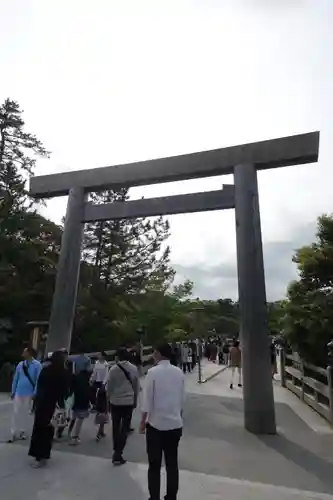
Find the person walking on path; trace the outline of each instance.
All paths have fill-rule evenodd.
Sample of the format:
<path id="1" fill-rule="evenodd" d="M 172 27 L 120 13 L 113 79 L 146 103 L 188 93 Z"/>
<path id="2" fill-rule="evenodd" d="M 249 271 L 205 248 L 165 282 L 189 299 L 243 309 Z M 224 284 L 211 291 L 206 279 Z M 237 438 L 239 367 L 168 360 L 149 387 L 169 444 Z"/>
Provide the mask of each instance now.
<path id="1" fill-rule="evenodd" d="M 142 374 L 142 364 L 141 349 L 141 345 L 134 345 L 128 350 L 129 354 L 129 358 L 128 361 L 130 361 L 133 365 L 137 367 L 140 377 Z"/>
<path id="2" fill-rule="evenodd" d="M 239 346 L 239 342 L 238 340 L 234 340 L 232 348 L 230 350 L 229 356 L 230 356 L 231 378 L 230 385 L 230 389 L 233 389 L 234 376 L 235 374 L 236 368 L 238 372 L 238 387 L 242 387 L 242 383 L 241 360 L 241 351 Z"/>
<path id="3" fill-rule="evenodd" d="M 149 370 L 146 377 L 143 391 L 142 416 L 140 427 L 140 433 L 146 433 L 146 442 L 149 466 L 148 473 L 148 487 L 151 500 L 160 500 L 160 491 L 162 454 L 164 455 L 167 477 L 167 483 L 166 500 L 177 500 L 179 485 L 178 448 L 180 439 L 182 435 L 183 420 L 182 419 L 185 389 L 184 388 L 184 376 L 181 369 L 170 364 L 172 353 L 170 344 L 163 344 L 155 348 L 154 356 L 158 364 Z"/>
<path id="4" fill-rule="evenodd" d="M 65 367 L 65 371 L 67 379 L 67 383 L 68 391 L 65 401 L 65 408 L 66 410 L 65 415 L 62 410 L 56 413 L 53 418 L 53 424 L 55 428 L 55 440 L 60 441 L 62 438 L 65 430 L 69 423 L 71 419 L 73 396 L 71 393 L 72 381 L 74 376 L 73 372 L 74 370 L 74 366 L 72 361 L 69 357 L 69 352 L 65 349 L 59 350 L 64 353 Z"/>
<path id="5" fill-rule="evenodd" d="M 189 344 L 192 354 L 192 366 L 191 364 L 192 371 L 193 371 L 197 363 L 197 345 L 194 341 Z"/>
<path id="6" fill-rule="evenodd" d="M 191 372 L 193 368 L 192 367 L 193 356 L 192 352 L 192 348 L 188 345 L 188 350 L 187 365 L 187 369 L 189 374 Z"/>
<path id="7" fill-rule="evenodd" d="M 75 356 L 73 360 L 74 366 L 74 374 L 77 374 L 83 371 L 91 372 L 91 361 L 89 357 L 81 350 L 78 355 Z"/>
<path id="8" fill-rule="evenodd" d="M 68 394 L 69 389 L 68 384 L 68 377 L 66 373 L 64 353 L 60 351 L 56 351 L 52 355 L 49 363 L 41 371 L 38 381 L 36 395 L 36 404 L 34 424 L 29 451 L 29 455 L 35 458 L 34 467 L 41 467 L 45 465 L 50 457 L 54 433 L 54 428 L 52 421 L 56 408 L 61 409 L 65 414 L 65 400 Z"/>
<path id="9" fill-rule="evenodd" d="M 213 362 L 214 363 L 216 363 L 217 354 L 218 352 L 218 348 L 215 342 L 210 344 L 210 356 L 209 360 Z"/>
<path id="10" fill-rule="evenodd" d="M 80 444 L 80 434 L 84 420 L 89 416 L 90 396 L 90 372 L 83 370 L 73 377 L 72 382 L 73 403 L 72 410 L 72 420 L 69 427 L 69 434 L 70 440 L 69 444 L 74 446 Z"/>
<path id="11" fill-rule="evenodd" d="M 181 347 L 181 351 L 182 367 L 184 373 L 186 373 L 189 368 L 189 348 L 187 344 L 188 343 L 183 343 Z"/>
<path id="12" fill-rule="evenodd" d="M 276 353 L 276 349 L 275 345 L 273 341 L 271 341 L 270 348 L 270 355 L 271 365 L 272 375 L 272 379 L 274 379 L 274 376 L 277 372 L 277 368 Z"/>
<path id="13" fill-rule="evenodd" d="M 181 352 L 181 346 L 179 343 L 175 342 L 174 341 L 171 345 L 171 348 L 172 356 L 170 360 L 171 364 L 178 367 L 182 365 Z"/>
<path id="14" fill-rule="evenodd" d="M 102 386 L 102 385 L 106 383 L 109 367 L 108 363 L 106 359 L 106 354 L 103 350 L 99 355 L 99 357 L 94 366 L 90 381 L 92 385 L 91 392 L 91 403 L 95 411 L 96 409 L 96 398 L 97 392 Z"/>
<path id="15" fill-rule="evenodd" d="M 223 356 L 223 361 L 226 366 L 228 364 L 229 356 L 229 349 L 230 351 L 229 344 L 226 342 L 225 342 L 222 348 Z"/>
<path id="16" fill-rule="evenodd" d="M 96 437 L 96 441 L 99 442 L 102 438 L 106 437 L 105 430 L 105 426 L 109 421 L 108 403 L 106 389 L 103 383 L 102 386 L 97 390 L 96 401 L 96 408 L 95 423 L 98 427 L 98 429 Z"/>
<path id="17" fill-rule="evenodd" d="M 130 428 L 133 410 L 136 406 L 139 392 L 139 376 L 137 367 L 128 361 L 128 353 L 126 349 L 122 348 L 117 351 L 117 362 L 109 371 L 106 387 L 111 409 L 112 424 L 113 432 L 113 465 L 122 465 L 127 462 L 123 459 L 123 454 Z"/>
<path id="18" fill-rule="evenodd" d="M 28 421 L 28 416 L 32 408 L 32 402 L 36 392 L 37 382 L 42 368 L 41 363 L 34 358 L 34 350 L 31 348 L 26 348 L 23 352 L 23 360 L 18 365 L 16 369 L 12 384 L 11 397 L 13 401 L 13 411 L 11 427 L 11 437 L 8 442 L 12 442 L 18 439 L 24 440 L 27 439 L 26 428 Z"/>

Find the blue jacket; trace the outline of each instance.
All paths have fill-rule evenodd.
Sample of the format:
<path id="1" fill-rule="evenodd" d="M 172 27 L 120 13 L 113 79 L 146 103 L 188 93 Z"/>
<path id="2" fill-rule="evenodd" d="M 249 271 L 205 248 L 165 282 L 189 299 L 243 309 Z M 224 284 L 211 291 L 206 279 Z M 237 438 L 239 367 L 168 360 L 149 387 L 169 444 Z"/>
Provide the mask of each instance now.
<path id="1" fill-rule="evenodd" d="M 12 395 L 16 395 L 21 397 L 28 396 L 33 396 L 36 392 L 38 378 L 42 367 L 40 362 L 36 360 L 32 360 L 31 362 L 21 361 L 17 366 L 13 380 L 12 387 Z M 31 383 L 28 378 L 25 374 L 23 369 L 23 365 L 25 365 L 33 383 L 34 383 L 34 387 Z"/>

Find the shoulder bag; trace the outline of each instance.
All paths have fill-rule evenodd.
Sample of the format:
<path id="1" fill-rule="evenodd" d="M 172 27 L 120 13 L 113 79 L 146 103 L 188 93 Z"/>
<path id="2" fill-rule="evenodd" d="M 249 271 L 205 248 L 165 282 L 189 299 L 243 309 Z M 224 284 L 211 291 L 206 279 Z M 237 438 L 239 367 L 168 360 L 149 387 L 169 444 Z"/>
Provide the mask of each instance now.
<path id="1" fill-rule="evenodd" d="M 24 362 L 22 366 L 23 372 L 24 374 L 29 381 L 33 388 L 34 389 L 35 389 L 35 385 L 36 385 L 32 379 L 29 373 L 27 365 Z"/>
<path id="2" fill-rule="evenodd" d="M 119 363 L 117 363 L 117 365 L 121 370 L 124 374 L 129 383 L 130 383 L 133 390 L 134 396 L 134 407 L 138 406 L 137 405 L 137 392 L 132 379 L 130 375 L 126 369 Z"/>

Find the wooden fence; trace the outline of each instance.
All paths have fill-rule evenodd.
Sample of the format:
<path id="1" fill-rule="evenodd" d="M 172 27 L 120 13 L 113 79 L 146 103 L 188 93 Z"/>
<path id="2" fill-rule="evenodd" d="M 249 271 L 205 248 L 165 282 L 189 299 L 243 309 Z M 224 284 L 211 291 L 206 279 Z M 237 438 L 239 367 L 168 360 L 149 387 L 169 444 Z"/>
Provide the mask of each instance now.
<path id="1" fill-rule="evenodd" d="M 281 350 L 281 385 L 296 394 L 302 401 L 312 408 L 333 425 L 333 372 L 332 367 L 322 368 L 303 361 L 297 353 L 288 354 Z"/>

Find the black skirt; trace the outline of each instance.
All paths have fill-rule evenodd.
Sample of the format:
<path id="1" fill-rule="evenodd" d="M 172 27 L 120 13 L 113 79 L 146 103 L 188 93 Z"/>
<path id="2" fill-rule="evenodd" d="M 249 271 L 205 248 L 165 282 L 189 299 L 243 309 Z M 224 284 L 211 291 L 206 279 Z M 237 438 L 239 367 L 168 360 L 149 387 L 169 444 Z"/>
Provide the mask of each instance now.
<path id="1" fill-rule="evenodd" d="M 54 434 L 54 428 L 52 424 L 44 425 L 38 425 L 34 424 L 33 431 L 30 444 L 29 455 L 39 460 L 49 459 L 51 454 L 52 445 Z"/>
<path id="2" fill-rule="evenodd" d="M 33 456 L 37 460 L 49 459 L 51 452 L 54 435 L 54 428 L 52 424 L 51 425 L 51 420 L 53 413 L 49 408 L 43 410 L 42 412 L 39 408 L 36 412 L 33 429 L 31 439 L 29 451 L 29 456 Z"/>

